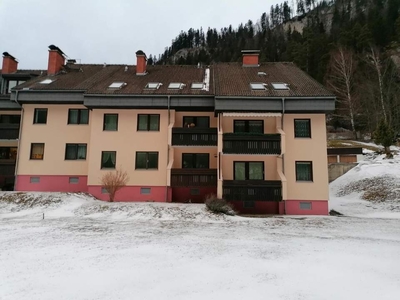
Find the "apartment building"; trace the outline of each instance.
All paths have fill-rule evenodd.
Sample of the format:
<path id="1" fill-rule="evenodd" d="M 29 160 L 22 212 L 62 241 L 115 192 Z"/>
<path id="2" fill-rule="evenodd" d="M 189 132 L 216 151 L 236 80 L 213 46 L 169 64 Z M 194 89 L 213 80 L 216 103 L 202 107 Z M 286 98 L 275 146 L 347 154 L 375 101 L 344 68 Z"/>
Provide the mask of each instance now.
<path id="1" fill-rule="evenodd" d="M 22 70 L 18 69 L 18 62 L 16 58 L 7 52 L 3 53 L 2 69 L 0 69 L 0 190 L 12 190 L 14 186 L 14 182 L 15 166 L 16 162 L 21 113 L 21 107 L 18 103 L 10 101 L 11 89 L 37 76 L 39 76 L 42 71 L 38 70 Z"/>
<path id="2" fill-rule="evenodd" d="M 21 125 L 15 189 L 21 191 L 54 191 L 87 192 L 102 200 L 107 200 L 108 196 L 99 182 L 103 174 L 121 168 L 129 174 L 129 183 L 116 194 L 116 201 L 201 202 L 210 192 L 223 197 L 244 213 L 303 214 L 328 215 L 328 179 L 326 145 L 325 114 L 334 110 L 335 96 L 291 63 L 258 63 L 259 51 L 243 51 L 243 62 L 224 63 L 207 66 L 149 66 L 144 51 L 136 51 L 136 65 L 77 64 L 74 60 L 65 61 L 65 54 L 53 44 L 49 49 L 49 60 L 47 73 L 12 89 L 11 100 L 22 105 Z"/>

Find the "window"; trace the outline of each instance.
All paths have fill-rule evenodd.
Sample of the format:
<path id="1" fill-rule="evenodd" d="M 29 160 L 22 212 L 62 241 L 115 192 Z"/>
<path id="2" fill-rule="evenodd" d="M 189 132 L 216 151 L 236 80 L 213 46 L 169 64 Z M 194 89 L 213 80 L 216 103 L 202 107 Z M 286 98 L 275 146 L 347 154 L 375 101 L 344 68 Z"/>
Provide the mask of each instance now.
<path id="1" fill-rule="evenodd" d="M 49 84 L 53 82 L 53 80 L 51 79 L 46 79 L 40 82 L 38 83 L 42 84 Z"/>
<path id="2" fill-rule="evenodd" d="M 198 83 L 192 83 L 191 85 L 191 89 L 203 89 L 204 85 L 204 83 L 200 82 Z"/>
<path id="3" fill-rule="evenodd" d="M 104 118 L 103 129 L 105 131 L 117 131 L 118 129 L 118 114 L 104 114 Z"/>
<path id="4" fill-rule="evenodd" d="M 187 127 L 192 128 L 192 127 L 205 128 L 209 128 L 210 118 L 205 116 L 198 117 L 194 117 L 187 116 L 183 117 L 183 127 Z"/>
<path id="5" fill-rule="evenodd" d="M 185 84 L 181 83 L 177 83 L 173 82 L 175 83 L 170 83 L 168 87 L 168 89 L 183 89 L 185 86 Z"/>
<path id="6" fill-rule="evenodd" d="M 308 161 L 301 162 L 297 161 L 296 164 L 296 181 L 313 181 L 312 164 L 312 162 Z"/>
<path id="7" fill-rule="evenodd" d="M 128 85 L 124 82 L 114 82 L 108 86 L 108 89 L 121 89 L 122 87 Z"/>
<path id="8" fill-rule="evenodd" d="M 190 195 L 200 195 L 200 190 L 198 189 L 190 189 Z"/>
<path id="9" fill-rule="evenodd" d="M 163 83 L 155 82 L 150 82 L 152 83 L 148 83 L 145 88 L 148 89 L 159 89 L 159 88 L 162 84 Z"/>
<path id="10" fill-rule="evenodd" d="M 264 132 L 264 124 L 262 120 L 234 120 L 234 133 L 258 133 L 263 134 Z"/>
<path id="11" fill-rule="evenodd" d="M 17 152 L 17 148 L 11 147 L 0 147 L 0 159 L 5 159 L 16 160 Z"/>
<path id="12" fill-rule="evenodd" d="M 30 159 L 41 160 L 43 160 L 44 156 L 44 143 L 32 143 L 31 146 Z"/>
<path id="13" fill-rule="evenodd" d="M 250 86 L 252 90 L 266 90 L 266 84 L 264 83 L 250 83 Z"/>
<path id="14" fill-rule="evenodd" d="M 141 188 L 140 193 L 143 194 L 151 194 L 151 188 Z"/>
<path id="15" fill-rule="evenodd" d="M 244 201 L 243 203 L 243 207 L 246 208 L 254 208 L 255 206 L 255 201 Z"/>
<path id="16" fill-rule="evenodd" d="M 264 180 L 264 162 L 234 162 L 234 180 Z"/>
<path id="17" fill-rule="evenodd" d="M 312 206 L 311 202 L 300 202 L 299 207 L 302 210 L 311 210 Z"/>
<path id="18" fill-rule="evenodd" d="M 44 109 L 35 109 L 34 112 L 34 124 L 46 124 L 47 122 L 47 117 L 48 109 L 46 108 L 42 108 Z"/>
<path id="19" fill-rule="evenodd" d="M 0 123 L 3 124 L 20 124 L 21 115 L 0 115 Z"/>
<path id="20" fill-rule="evenodd" d="M 294 125 L 295 137 L 298 138 L 298 137 L 303 138 L 311 138 L 311 132 L 310 119 L 295 119 L 294 121 Z"/>
<path id="21" fill-rule="evenodd" d="M 106 188 L 102 187 L 101 192 L 101 194 L 108 194 L 108 192 Z"/>
<path id="22" fill-rule="evenodd" d="M 79 178 L 77 177 L 69 177 L 69 183 L 72 184 L 78 184 L 79 182 Z"/>
<path id="23" fill-rule="evenodd" d="M 84 160 L 86 159 L 87 145 L 88 144 L 66 144 L 65 159 L 66 160 Z"/>
<path id="24" fill-rule="evenodd" d="M 39 183 L 40 181 L 40 177 L 30 177 L 30 183 Z"/>
<path id="25" fill-rule="evenodd" d="M 88 124 L 89 118 L 89 110 L 85 109 L 69 109 L 68 116 L 68 124 Z"/>
<path id="26" fill-rule="evenodd" d="M 209 168 L 209 154 L 207 153 L 198 154 L 194 153 L 183 153 L 182 156 L 182 168 Z"/>
<path id="27" fill-rule="evenodd" d="M 6 82 L 6 93 L 9 94 L 11 93 L 11 89 L 25 82 L 25 80 L 10 80 Z"/>
<path id="28" fill-rule="evenodd" d="M 140 131 L 159 131 L 160 115 L 156 114 L 139 114 L 138 117 L 137 130 Z"/>
<path id="29" fill-rule="evenodd" d="M 158 152 L 136 152 L 136 156 L 135 169 L 158 169 Z"/>
<path id="30" fill-rule="evenodd" d="M 116 151 L 102 151 L 101 168 L 102 169 L 115 169 L 116 163 Z"/>
<path id="31" fill-rule="evenodd" d="M 274 89 L 277 90 L 289 90 L 289 88 L 287 84 L 285 83 L 271 83 Z"/>

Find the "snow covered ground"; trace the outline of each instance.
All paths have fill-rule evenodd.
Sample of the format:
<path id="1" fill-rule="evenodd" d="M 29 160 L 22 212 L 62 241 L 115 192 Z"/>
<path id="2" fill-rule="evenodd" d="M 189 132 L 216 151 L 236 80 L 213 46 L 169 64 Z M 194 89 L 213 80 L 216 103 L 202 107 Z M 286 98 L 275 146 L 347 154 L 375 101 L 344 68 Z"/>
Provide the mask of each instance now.
<path id="1" fill-rule="evenodd" d="M 399 156 L 390 162 L 378 157 L 366 161 L 331 184 L 331 208 L 346 215 L 342 217 L 291 217 L 249 218 L 212 215 L 199 204 L 111 203 L 97 201 L 85 195 L 48 193 L 1 194 L 0 209 L 0 300 L 91 299 L 219 299 L 286 299 L 363 299 L 398 299 L 400 294 L 400 231 L 399 210 L 395 201 L 373 203 L 363 200 L 361 191 L 337 196 L 349 182 L 382 175 L 400 181 Z"/>

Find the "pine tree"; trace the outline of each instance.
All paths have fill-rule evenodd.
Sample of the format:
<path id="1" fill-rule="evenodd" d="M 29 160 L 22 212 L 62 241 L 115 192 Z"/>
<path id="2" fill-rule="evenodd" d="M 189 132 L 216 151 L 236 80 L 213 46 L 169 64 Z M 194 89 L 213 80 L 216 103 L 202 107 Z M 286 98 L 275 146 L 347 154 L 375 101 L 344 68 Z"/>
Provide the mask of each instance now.
<path id="1" fill-rule="evenodd" d="M 381 145 L 384 147 L 387 158 L 391 158 L 392 156 L 390 150 L 390 145 L 391 147 L 393 141 L 394 135 L 393 131 L 387 122 L 382 118 L 374 134 L 374 139 L 376 143 Z"/>

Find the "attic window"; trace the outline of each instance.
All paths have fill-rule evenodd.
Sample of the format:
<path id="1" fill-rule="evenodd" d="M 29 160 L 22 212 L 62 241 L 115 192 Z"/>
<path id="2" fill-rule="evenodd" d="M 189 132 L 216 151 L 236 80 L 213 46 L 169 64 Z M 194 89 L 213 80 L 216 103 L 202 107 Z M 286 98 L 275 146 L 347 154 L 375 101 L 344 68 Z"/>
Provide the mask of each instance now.
<path id="1" fill-rule="evenodd" d="M 42 84 L 49 84 L 53 82 L 53 80 L 51 79 L 46 79 L 40 82 L 38 83 Z"/>
<path id="2" fill-rule="evenodd" d="M 112 84 L 107 87 L 110 89 L 121 89 L 123 86 L 128 85 L 124 82 L 113 82 Z"/>
<path id="3" fill-rule="evenodd" d="M 271 83 L 274 89 L 277 90 L 289 90 L 289 88 L 287 84 L 285 83 Z"/>
<path id="4" fill-rule="evenodd" d="M 192 83 L 191 85 L 191 89 L 203 89 L 204 85 L 204 83 Z"/>
<path id="5" fill-rule="evenodd" d="M 168 89 L 184 89 L 182 88 L 186 85 L 185 84 L 181 83 L 170 83 L 168 87 Z"/>
<path id="6" fill-rule="evenodd" d="M 159 88 L 162 84 L 163 83 L 155 82 L 150 82 L 152 83 L 148 83 L 146 86 L 147 89 L 159 89 Z"/>
<path id="7" fill-rule="evenodd" d="M 250 83 L 250 86 L 252 90 L 266 90 L 266 84 L 264 83 Z"/>

